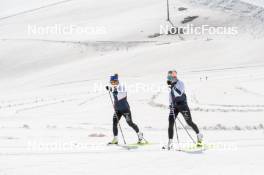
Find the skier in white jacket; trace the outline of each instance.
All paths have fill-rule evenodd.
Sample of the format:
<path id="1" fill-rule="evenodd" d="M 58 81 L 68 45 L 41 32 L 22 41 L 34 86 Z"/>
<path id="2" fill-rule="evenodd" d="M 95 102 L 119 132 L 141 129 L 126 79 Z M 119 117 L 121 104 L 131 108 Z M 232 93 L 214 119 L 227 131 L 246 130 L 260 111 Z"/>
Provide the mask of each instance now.
<path id="1" fill-rule="evenodd" d="M 187 124 L 194 130 L 197 135 L 197 146 L 201 146 L 202 144 L 202 140 L 203 136 L 200 132 L 197 126 L 192 120 L 191 114 L 190 110 L 188 106 L 187 99 L 185 91 L 184 83 L 180 80 L 177 77 L 177 72 L 174 70 L 168 72 L 167 83 L 169 85 L 170 89 L 169 96 L 170 108 L 169 121 L 168 134 L 169 140 L 168 145 L 168 149 L 172 148 L 174 129 L 173 131 L 175 120 L 180 112 L 183 116 Z"/>

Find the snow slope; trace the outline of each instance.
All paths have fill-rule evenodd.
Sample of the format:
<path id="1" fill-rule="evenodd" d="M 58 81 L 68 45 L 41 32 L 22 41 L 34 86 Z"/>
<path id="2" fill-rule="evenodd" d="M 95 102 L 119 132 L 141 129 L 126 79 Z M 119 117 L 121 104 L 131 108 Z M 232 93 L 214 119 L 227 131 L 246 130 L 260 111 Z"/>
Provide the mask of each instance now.
<path id="1" fill-rule="evenodd" d="M 1 13 L 0 18 L 2 19 L 9 18 L 26 13 L 30 11 L 36 10 L 40 8 L 43 8 L 61 3 L 65 2 L 67 1 L 49 0 L 29 0 L 25 2 L 26 1 L 20 0 L 11 0 L 7 2 L 3 0 L 0 0 L 1 4 L 0 11 L 1 9 L 0 15 Z"/>
<path id="2" fill-rule="evenodd" d="M 180 1 L 178 6 L 188 7 L 187 11 L 181 14 L 181 19 L 189 15 L 197 14 L 201 17 L 192 22 L 196 25 L 204 24 L 233 25 L 241 26 L 239 34 L 235 36 L 184 36 L 184 41 L 175 36 L 163 36 L 152 38 L 147 37 L 158 32 L 160 24 L 164 24 L 166 4 L 157 0 L 127 1 L 115 0 L 108 1 L 75 0 L 33 11 L 29 11 L 58 1 L 23 1 L 23 5 L 8 4 L 15 10 L 0 15 L 20 14 L 0 20 L 0 175 L 27 174 L 92 174 L 96 175 L 111 174 L 176 174 L 262 174 L 264 135 L 263 119 L 264 109 L 264 64 L 262 51 L 264 40 L 261 32 L 253 32 L 263 30 L 260 19 L 233 9 L 227 11 L 210 6 Z M 178 69 L 179 76 L 186 84 L 188 99 L 194 120 L 204 134 L 206 143 L 215 147 L 202 152 L 170 152 L 161 150 L 161 146 L 167 142 L 168 94 L 166 84 L 166 74 L 168 69 Z M 113 110 L 107 93 L 103 88 L 108 82 L 109 74 L 119 72 L 122 81 L 126 82 L 129 92 L 128 96 L 133 114 L 133 120 L 138 123 L 146 138 L 153 144 L 130 151 L 117 147 L 106 147 L 105 145 L 112 137 L 111 129 Z M 105 26 L 107 30 L 106 35 L 27 35 L 27 24 L 52 25 L 57 23 L 90 26 Z M 121 123 L 128 143 L 136 142 L 136 136 L 122 118 Z M 179 128 L 180 142 L 185 143 L 190 141 L 184 131 Z M 194 132 L 189 130 L 194 138 Z M 18 13 L 30 10 L 22 14 Z"/>

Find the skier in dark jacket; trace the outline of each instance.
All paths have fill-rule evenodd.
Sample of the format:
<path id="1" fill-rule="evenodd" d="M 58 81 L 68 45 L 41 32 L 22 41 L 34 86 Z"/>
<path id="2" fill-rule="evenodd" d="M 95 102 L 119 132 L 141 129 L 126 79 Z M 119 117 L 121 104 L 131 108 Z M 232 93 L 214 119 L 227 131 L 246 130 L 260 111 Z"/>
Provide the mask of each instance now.
<path id="1" fill-rule="evenodd" d="M 167 83 L 169 85 L 170 89 L 169 97 L 170 105 L 169 123 L 168 134 L 169 140 L 168 145 L 168 149 L 172 148 L 173 140 L 173 136 L 175 119 L 177 118 L 179 112 L 180 113 L 182 114 L 187 124 L 194 130 L 197 135 L 197 145 L 200 146 L 202 145 L 202 140 L 203 136 L 200 132 L 197 126 L 192 120 L 191 113 L 187 103 L 187 99 L 185 91 L 184 83 L 180 80 L 177 77 L 177 72 L 174 70 L 168 72 Z"/>
<path id="2" fill-rule="evenodd" d="M 139 129 L 137 125 L 133 122 L 129 104 L 127 100 L 127 93 L 126 89 L 124 85 L 119 83 L 118 76 L 118 74 L 116 74 L 110 77 L 110 79 L 111 86 L 106 86 L 106 88 L 107 90 L 112 92 L 112 94 L 114 101 L 114 106 L 115 112 L 113 116 L 113 133 L 114 137 L 112 141 L 108 144 L 118 144 L 118 123 L 122 116 L 124 116 L 129 126 L 132 127 L 137 134 L 138 138 L 138 143 L 142 143 L 143 137 L 143 133 L 139 131 Z"/>

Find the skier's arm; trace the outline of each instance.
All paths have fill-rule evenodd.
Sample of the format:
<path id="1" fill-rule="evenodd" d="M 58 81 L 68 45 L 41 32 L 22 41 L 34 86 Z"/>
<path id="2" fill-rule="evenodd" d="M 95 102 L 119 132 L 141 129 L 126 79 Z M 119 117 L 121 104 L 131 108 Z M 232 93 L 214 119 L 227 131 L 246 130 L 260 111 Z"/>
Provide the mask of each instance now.
<path id="1" fill-rule="evenodd" d="M 117 96 L 118 100 L 121 100 L 127 97 L 127 93 L 126 88 L 124 85 L 120 85 L 118 88 L 118 95 Z"/>
<path id="2" fill-rule="evenodd" d="M 179 81 L 174 88 L 173 87 L 175 97 L 179 97 L 182 96 L 185 91 L 185 87 L 183 82 L 181 81 Z"/>
<path id="3" fill-rule="evenodd" d="M 170 88 L 169 97 L 169 104 L 170 106 L 173 102 L 172 99 L 171 90 Z"/>

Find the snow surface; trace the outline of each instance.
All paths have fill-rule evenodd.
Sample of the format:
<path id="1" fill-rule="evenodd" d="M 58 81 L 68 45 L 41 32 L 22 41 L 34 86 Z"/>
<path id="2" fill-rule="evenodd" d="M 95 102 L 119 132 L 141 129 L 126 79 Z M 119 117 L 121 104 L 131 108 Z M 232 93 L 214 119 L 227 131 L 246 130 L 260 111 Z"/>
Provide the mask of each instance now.
<path id="1" fill-rule="evenodd" d="M 196 25 L 207 24 L 219 26 L 236 26 L 240 29 L 237 36 L 199 35 L 182 36 L 184 41 L 173 35 L 150 38 L 153 34 L 158 33 L 161 24 L 166 24 L 166 2 L 157 0 L 125 1 L 118 0 L 104 1 L 86 0 L 58 1 L 52 0 L 46 1 L 42 0 L 26 1 L 11 0 L 1 5 L 0 24 L 0 175 L 61 174 L 66 175 L 87 174 L 91 175 L 118 174 L 204 174 L 254 174 L 258 175 L 263 174 L 264 138 L 264 94 L 263 25 L 261 13 L 256 17 L 243 9 L 252 9 L 251 5 L 239 5 L 237 1 L 232 1 L 235 8 L 223 8 L 218 6 L 222 1 L 205 1 L 201 4 L 198 0 L 176 2 L 179 7 L 186 7 L 187 11 L 183 12 L 179 15 L 182 20 L 185 16 L 198 15 L 198 19 L 192 22 Z M 206 143 L 215 147 L 202 152 L 181 152 L 161 150 L 161 146 L 167 143 L 168 108 L 168 94 L 166 84 L 166 74 L 169 69 L 178 69 L 179 77 L 185 82 L 189 102 L 194 120 L 198 125 L 204 135 Z M 128 96 L 133 115 L 133 119 L 139 126 L 145 136 L 152 144 L 129 151 L 119 147 L 108 147 L 104 145 L 112 138 L 112 118 L 113 110 L 107 93 L 103 88 L 108 82 L 109 74 L 119 72 L 122 81 L 126 82 L 129 92 Z M 29 35 L 27 31 L 29 24 L 43 26 L 56 24 L 90 26 L 105 26 L 107 33 L 100 35 L 81 35 L 77 33 L 70 35 Z M 121 123 L 128 143 L 135 143 L 137 139 L 135 134 L 122 118 Z M 180 142 L 191 143 L 184 130 L 179 128 Z M 262 7 L 253 8 L 254 14 Z M 194 131 L 188 131 L 195 137 Z M 224 7 L 229 7 L 227 2 Z"/>

